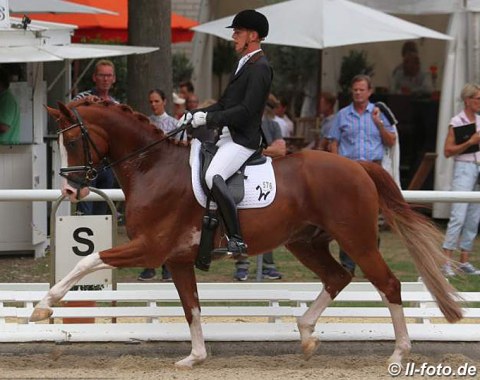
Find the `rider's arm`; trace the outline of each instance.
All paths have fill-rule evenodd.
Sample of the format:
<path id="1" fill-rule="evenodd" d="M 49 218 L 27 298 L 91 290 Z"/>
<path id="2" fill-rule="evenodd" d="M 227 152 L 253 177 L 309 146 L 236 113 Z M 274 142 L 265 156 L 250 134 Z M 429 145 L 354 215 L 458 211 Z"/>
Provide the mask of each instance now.
<path id="1" fill-rule="evenodd" d="M 208 112 L 207 117 L 207 126 L 215 128 L 220 128 L 226 125 L 232 128 L 242 128 L 247 124 L 251 122 L 253 115 L 262 115 L 264 107 L 270 88 L 272 74 L 269 66 L 265 64 L 256 64 L 254 68 L 250 69 L 248 73 L 244 73 L 241 75 L 248 75 L 248 78 L 239 77 L 236 81 L 246 80 L 248 81 L 242 100 L 232 107 L 214 112 Z"/>

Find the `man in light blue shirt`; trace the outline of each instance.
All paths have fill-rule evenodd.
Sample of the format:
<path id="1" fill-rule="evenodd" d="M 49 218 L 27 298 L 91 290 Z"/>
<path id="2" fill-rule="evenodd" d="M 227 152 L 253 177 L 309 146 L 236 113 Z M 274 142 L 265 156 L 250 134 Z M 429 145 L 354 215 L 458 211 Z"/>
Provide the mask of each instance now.
<path id="1" fill-rule="evenodd" d="M 342 109 L 338 112 L 333 125 L 327 137 L 331 141 L 330 148 L 332 153 L 340 155 L 356 161 L 367 161 L 374 162 L 381 164 L 384 153 L 384 146 L 390 147 L 394 145 L 396 137 L 394 129 L 386 118 L 374 104 L 369 101 L 372 91 L 371 80 L 369 76 L 363 75 L 357 75 L 352 79 L 351 86 L 353 101 L 350 105 Z M 355 264 L 342 249 L 340 252 L 340 259 L 343 266 L 354 276 Z"/>

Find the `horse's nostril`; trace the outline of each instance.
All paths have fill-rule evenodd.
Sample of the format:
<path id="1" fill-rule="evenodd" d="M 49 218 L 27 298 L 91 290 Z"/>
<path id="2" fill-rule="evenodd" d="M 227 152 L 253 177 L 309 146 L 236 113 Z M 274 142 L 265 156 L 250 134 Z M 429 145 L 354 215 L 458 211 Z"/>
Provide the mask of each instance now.
<path id="1" fill-rule="evenodd" d="M 74 194 L 74 191 L 69 189 L 67 189 L 66 192 L 69 196 L 70 195 Z"/>

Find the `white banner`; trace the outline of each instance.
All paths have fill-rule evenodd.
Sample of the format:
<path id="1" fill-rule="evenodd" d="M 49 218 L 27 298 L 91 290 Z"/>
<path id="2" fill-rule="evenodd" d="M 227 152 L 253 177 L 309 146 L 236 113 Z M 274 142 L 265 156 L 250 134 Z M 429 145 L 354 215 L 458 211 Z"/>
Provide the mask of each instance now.
<path id="1" fill-rule="evenodd" d="M 8 29 L 10 28 L 9 7 L 8 0 L 0 0 L 0 29 Z"/>
<path id="2" fill-rule="evenodd" d="M 98 216 L 60 216 L 56 217 L 55 239 L 55 282 L 59 281 L 66 276 L 82 258 L 92 253 L 108 249 L 112 247 L 112 217 L 109 215 L 100 215 Z M 86 276 L 80 280 L 79 285 L 106 285 L 112 283 L 112 270 L 107 269 L 94 272 Z"/>

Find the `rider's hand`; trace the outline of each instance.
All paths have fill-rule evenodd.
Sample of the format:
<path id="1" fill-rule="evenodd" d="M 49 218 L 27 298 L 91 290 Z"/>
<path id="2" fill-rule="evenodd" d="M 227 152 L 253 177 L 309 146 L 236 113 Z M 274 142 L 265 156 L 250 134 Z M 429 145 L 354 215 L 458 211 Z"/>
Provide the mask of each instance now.
<path id="1" fill-rule="evenodd" d="M 198 111 L 193 114 L 192 126 L 193 128 L 197 128 L 200 126 L 206 125 L 207 113 L 207 112 Z"/>
<path id="2" fill-rule="evenodd" d="M 192 120 L 192 115 L 190 112 L 186 111 L 183 116 L 179 119 L 176 126 L 177 126 L 177 128 L 184 126 L 189 125 Z"/>

